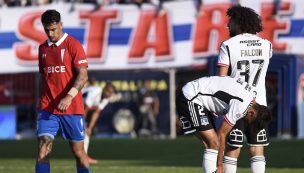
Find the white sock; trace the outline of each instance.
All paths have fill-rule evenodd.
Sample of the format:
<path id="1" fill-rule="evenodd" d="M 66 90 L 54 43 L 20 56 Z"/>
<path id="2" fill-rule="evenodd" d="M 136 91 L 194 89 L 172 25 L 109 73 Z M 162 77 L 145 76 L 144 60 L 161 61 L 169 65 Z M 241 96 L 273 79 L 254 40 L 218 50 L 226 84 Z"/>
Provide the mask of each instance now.
<path id="1" fill-rule="evenodd" d="M 227 173 L 236 173 L 237 169 L 237 158 L 233 158 L 228 156 L 224 156 L 224 172 Z"/>
<path id="2" fill-rule="evenodd" d="M 86 134 L 85 136 L 84 143 L 84 148 L 86 153 L 88 154 L 88 149 L 90 141 L 90 137 Z"/>
<path id="3" fill-rule="evenodd" d="M 263 156 L 253 156 L 255 157 L 251 157 L 251 173 L 265 173 L 265 169 L 266 165 L 265 157 Z"/>
<path id="4" fill-rule="evenodd" d="M 205 149 L 204 153 L 202 166 L 203 168 L 204 173 L 214 173 L 216 170 L 217 168 L 216 164 L 217 166 L 217 159 L 218 151 L 213 149 Z"/>

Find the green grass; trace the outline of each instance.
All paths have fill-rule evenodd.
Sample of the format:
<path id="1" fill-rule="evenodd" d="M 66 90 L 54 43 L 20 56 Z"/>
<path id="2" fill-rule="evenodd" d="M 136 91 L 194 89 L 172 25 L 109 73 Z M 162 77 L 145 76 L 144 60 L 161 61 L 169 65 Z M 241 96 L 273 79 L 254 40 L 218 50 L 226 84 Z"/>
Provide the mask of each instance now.
<path id="1" fill-rule="evenodd" d="M 91 166 L 91 172 L 96 173 L 201 173 L 201 166 L 202 148 L 198 140 L 194 138 L 182 138 L 175 140 L 132 139 L 96 139 L 91 141 L 90 155 L 100 160 L 99 164 Z M 304 173 L 304 140 L 290 140 L 288 141 L 273 141 L 269 147 L 266 147 L 267 165 L 267 173 Z M 35 140 L 23 140 L 21 141 L 0 141 L 0 173 L 34 173 L 35 158 L 37 151 L 37 144 Z M 51 170 L 55 173 L 71 173 L 76 172 L 75 167 L 75 163 L 72 156 L 67 142 L 59 139 L 55 141 L 53 148 L 51 163 Z M 249 173 L 249 157 L 245 146 L 239 159 L 239 173 Z"/>

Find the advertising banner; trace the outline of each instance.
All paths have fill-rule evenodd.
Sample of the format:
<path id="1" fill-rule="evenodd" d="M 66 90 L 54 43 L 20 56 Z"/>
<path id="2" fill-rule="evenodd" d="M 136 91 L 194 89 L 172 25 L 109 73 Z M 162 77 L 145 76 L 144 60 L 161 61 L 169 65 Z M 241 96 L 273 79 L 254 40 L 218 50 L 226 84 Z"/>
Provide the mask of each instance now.
<path id="1" fill-rule="evenodd" d="M 0 73 L 9 73 L 32 72 L 37 71 L 37 51 L 39 44 L 47 40 L 40 20 L 41 14 L 47 9 L 55 9 L 61 12 L 64 31 L 78 39 L 82 44 L 88 57 L 90 70 L 113 70 L 151 68 L 171 68 L 198 65 L 203 65 L 207 63 L 206 56 L 217 55 L 221 42 L 228 38 L 226 10 L 232 5 L 231 0 L 206 0 L 200 8 L 196 7 L 194 2 L 186 0 L 163 3 L 163 10 L 159 13 L 155 5 L 145 4 L 140 8 L 134 5 L 116 5 L 104 6 L 96 11 L 92 5 L 77 4 L 74 10 L 71 10 L 71 4 L 62 2 L 38 7 L 6 8 L 1 8 L 0 13 Z M 275 16 L 273 11 L 277 5 L 272 0 L 242 1 L 242 5 L 254 8 L 260 14 L 265 30 L 259 35 L 273 42 L 273 49 L 278 52 L 297 54 L 303 54 L 304 32 L 303 33 L 304 19 L 303 13 L 304 1 L 288 0 L 282 0 L 278 6 Z"/>

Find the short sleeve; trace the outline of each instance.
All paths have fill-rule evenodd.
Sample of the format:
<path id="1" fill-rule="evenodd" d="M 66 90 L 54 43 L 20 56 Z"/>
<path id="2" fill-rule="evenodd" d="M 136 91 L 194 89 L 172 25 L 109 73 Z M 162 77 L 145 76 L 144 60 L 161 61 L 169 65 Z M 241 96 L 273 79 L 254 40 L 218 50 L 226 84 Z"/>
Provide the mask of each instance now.
<path id="1" fill-rule="evenodd" d="M 245 108 L 244 109 L 243 104 L 239 104 L 243 102 L 241 102 L 237 100 L 231 100 L 230 103 L 230 107 L 227 114 L 225 115 L 224 119 L 229 125 L 234 126 L 239 119 L 243 118 L 246 114 L 247 107 Z"/>
<path id="2" fill-rule="evenodd" d="M 75 40 L 73 44 L 73 48 L 71 50 L 73 51 L 72 56 L 73 54 L 73 63 L 75 67 L 84 67 L 82 66 L 87 67 L 88 65 L 88 64 L 87 60 L 86 55 L 82 46 L 80 42 L 76 40 Z"/>
<path id="3" fill-rule="evenodd" d="M 223 42 L 220 48 L 220 53 L 219 53 L 217 66 L 221 66 L 228 67 L 230 63 L 229 60 L 229 51 L 225 44 Z"/>
<path id="4" fill-rule="evenodd" d="M 109 101 L 108 99 L 102 99 L 102 100 L 99 105 L 98 107 L 101 111 L 102 110 L 108 105 Z"/>

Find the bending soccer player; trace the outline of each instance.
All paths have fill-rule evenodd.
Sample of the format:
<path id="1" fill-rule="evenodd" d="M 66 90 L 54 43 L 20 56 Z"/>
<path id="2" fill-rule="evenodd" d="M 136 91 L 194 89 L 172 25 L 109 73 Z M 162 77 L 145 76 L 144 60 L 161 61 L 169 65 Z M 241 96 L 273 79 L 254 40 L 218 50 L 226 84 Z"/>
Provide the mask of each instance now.
<path id="1" fill-rule="evenodd" d="M 40 82 L 41 86 L 40 109 L 38 113 L 37 122 L 38 148 L 38 153 L 35 171 L 37 173 L 50 173 L 50 168 L 49 159 L 52 148 L 53 141 L 59 129 L 61 129 L 62 137 L 69 141 L 70 147 L 75 158 L 76 159 L 77 173 L 90 173 L 88 158 L 84 148 L 84 142 L 83 142 L 85 133 L 84 120 L 84 109 L 81 91 L 88 78 L 87 71 L 88 66 L 86 56 L 82 46 L 79 41 L 72 37 L 62 31 L 62 25 L 60 13 L 55 10 L 47 10 L 42 14 L 41 21 L 48 39 L 39 46 L 39 69 L 41 80 Z"/>
<path id="2" fill-rule="evenodd" d="M 267 107 L 266 96 L 265 78 L 269 62 L 272 55 L 272 47 L 270 42 L 257 36 L 256 34 L 262 31 L 262 25 L 260 17 L 250 8 L 238 6 L 234 6 L 227 10 L 227 14 L 229 18 L 228 26 L 230 35 L 231 38 L 222 43 L 218 60 L 219 71 L 217 75 L 224 76 L 228 75 L 239 78 L 249 83 L 252 87 L 252 90 L 257 93 L 256 102 Z M 225 173 L 236 173 L 237 169 L 237 159 L 239 156 L 241 148 L 245 139 L 244 134 L 246 136 L 249 147 L 249 151 L 251 158 L 251 173 L 265 173 L 265 164 L 264 147 L 269 144 L 268 135 L 266 127 L 260 128 L 248 125 L 244 119 L 240 119 L 236 124 L 230 133 L 228 145 L 224 159 L 225 167 Z M 230 68 L 230 74 L 228 72 Z"/>
<path id="3" fill-rule="evenodd" d="M 86 126 L 87 127 L 85 140 L 84 142 L 85 150 L 88 154 L 89 142 L 90 144 L 90 138 L 92 134 L 92 132 L 101 113 L 104 108 L 108 105 L 108 103 L 117 101 L 122 97 L 118 94 L 115 94 L 115 88 L 112 83 L 108 82 L 107 82 L 104 88 L 104 90 L 99 87 L 96 88 L 94 94 L 88 95 L 85 101 L 87 108 L 95 106 L 95 107 Z M 99 162 L 97 160 L 90 157 L 89 158 L 89 162 L 94 164 Z M 95 99 L 94 103 L 95 104 L 90 104 L 94 101 Z M 88 114 L 86 114 L 87 119 L 88 118 Z M 97 92 L 99 94 L 99 98 L 97 94 Z M 100 88 L 100 90 L 96 89 Z M 95 101 L 100 100 L 97 102 Z M 92 89 L 91 92 L 93 92 Z"/>
<path id="4" fill-rule="evenodd" d="M 184 134 L 189 134 L 194 133 L 202 141 L 202 145 L 205 147 L 202 166 L 204 173 L 223 173 L 223 157 L 228 135 L 231 130 L 238 120 L 244 118 L 245 121 L 253 126 L 259 128 L 265 127 L 269 122 L 271 118 L 269 110 L 266 107 L 255 102 L 255 94 L 252 90 L 251 86 L 239 79 L 228 77 L 212 76 L 214 77 L 204 77 L 187 83 L 178 93 L 176 106 Z M 214 115 L 224 115 L 224 120 L 221 124 L 217 132 L 215 130 L 215 126 L 213 120 Z"/>

